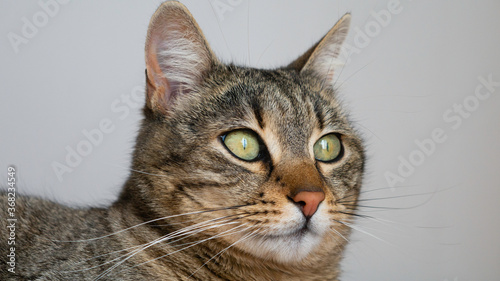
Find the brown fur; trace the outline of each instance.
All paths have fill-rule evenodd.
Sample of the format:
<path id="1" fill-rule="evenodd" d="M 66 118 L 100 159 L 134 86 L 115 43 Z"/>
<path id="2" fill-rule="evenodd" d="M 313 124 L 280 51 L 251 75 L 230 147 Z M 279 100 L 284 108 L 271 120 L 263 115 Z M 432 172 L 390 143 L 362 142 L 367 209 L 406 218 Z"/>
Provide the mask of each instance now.
<path id="1" fill-rule="evenodd" d="M 133 157 L 132 171 L 117 201 L 107 209 L 73 209 L 35 198 L 21 197 L 17 199 L 19 217 L 18 242 L 18 264 L 15 275 L 4 271 L 5 255 L 1 257 L 0 280 L 97 280 L 200 280 L 337 280 L 339 272 L 338 266 L 349 230 L 347 225 L 354 210 L 361 183 L 364 161 L 362 144 L 337 101 L 331 84 L 333 73 L 328 66 L 336 56 L 347 31 L 349 15 L 345 16 L 317 45 L 288 67 L 274 70 L 262 70 L 222 64 L 216 59 L 200 29 L 186 8 L 177 2 L 165 2 L 151 19 L 146 45 L 147 91 L 145 114 Z M 230 131 L 243 128 L 250 129 L 260 137 L 265 147 L 259 160 L 249 162 L 238 159 L 224 147 L 221 136 Z M 320 137 L 333 132 L 340 136 L 344 153 L 336 162 L 325 163 L 315 160 L 311 147 Z M 325 198 L 312 218 L 306 220 L 302 215 L 300 208 L 291 198 L 303 191 L 324 192 Z M 180 235 L 153 245 L 144 244 L 176 233 Z M 0 230 L 0 244 L 5 245 L 5 229 Z M 219 225 L 192 227 L 210 221 Z M 0 216 L 6 215 L 5 205 L 0 204 Z"/>

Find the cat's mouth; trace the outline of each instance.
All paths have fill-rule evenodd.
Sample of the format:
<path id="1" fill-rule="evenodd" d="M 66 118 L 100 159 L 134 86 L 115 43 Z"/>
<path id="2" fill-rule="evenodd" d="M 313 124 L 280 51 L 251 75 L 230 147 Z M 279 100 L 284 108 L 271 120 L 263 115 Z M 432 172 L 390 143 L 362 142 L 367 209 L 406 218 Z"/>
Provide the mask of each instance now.
<path id="1" fill-rule="evenodd" d="M 317 247 L 322 239 L 321 231 L 314 228 L 314 224 L 309 223 L 309 221 L 304 221 L 292 228 L 262 232 L 251 236 L 250 239 L 244 241 L 240 244 L 245 250 L 255 255 L 267 258 L 271 257 L 281 262 L 289 262 L 301 260 Z"/>
<path id="2" fill-rule="evenodd" d="M 290 239 L 290 238 L 299 240 L 305 236 L 307 235 L 318 236 L 319 234 L 311 228 L 309 221 L 305 221 L 302 225 L 294 229 L 292 229 L 288 231 L 283 231 L 270 233 L 260 234 L 256 236 L 259 236 L 265 239 L 282 239 L 286 238 Z"/>
<path id="3" fill-rule="evenodd" d="M 292 233 L 287 235 L 288 237 L 292 237 L 301 238 L 308 234 L 315 234 L 313 230 L 312 231 L 308 225 L 308 222 L 307 222 L 305 223 L 304 223 L 303 227 L 297 230 Z"/>

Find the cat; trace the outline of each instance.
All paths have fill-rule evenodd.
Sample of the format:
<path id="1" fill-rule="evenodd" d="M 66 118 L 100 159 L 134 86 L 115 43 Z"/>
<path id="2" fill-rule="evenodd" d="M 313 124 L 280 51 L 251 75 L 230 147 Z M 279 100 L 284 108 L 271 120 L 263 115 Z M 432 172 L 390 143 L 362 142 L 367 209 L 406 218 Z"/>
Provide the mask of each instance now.
<path id="1" fill-rule="evenodd" d="M 117 200 L 108 208 L 75 209 L 35 197 L 17 196 L 15 202 L 16 214 L 15 273 L 7 271 L 8 256 L 2 250 L 0 280 L 320 280 L 339 280 L 339 264 L 349 233 L 349 225 L 354 215 L 362 181 L 365 160 L 363 143 L 346 116 L 333 88 L 334 62 L 338 57 L 349 28 L 350 14 L 345 14 L 321 40 L 288 66 L 272 70 L 263 70 L 221 63 L 215 56 L 197 23 L 187 9 L 179 2 L 169 1 L 159 7 L 150 21 L 146 42 L 146 100 L 141 128 L 137 138 L 130 174 Z M 4 250 L 7 245 L 8 229 L 3 226 L 0 231 L 0 244 Z M 0 206 L 1 221 L 7 221 L 7 203 Z M 3 191 L 0 200 L 7 202 L 7 193 Z"/>

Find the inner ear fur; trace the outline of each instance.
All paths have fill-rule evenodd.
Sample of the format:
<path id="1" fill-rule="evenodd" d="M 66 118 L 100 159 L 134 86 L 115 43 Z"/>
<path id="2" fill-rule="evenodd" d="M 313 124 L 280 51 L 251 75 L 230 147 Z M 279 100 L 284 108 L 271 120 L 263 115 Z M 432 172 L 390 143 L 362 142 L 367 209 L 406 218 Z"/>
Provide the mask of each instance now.
<path id="1" fill-rule="evenodd" d="M 175 1 L 170 1 L 162 4 L 153 15 L 148 28 L 145 51 L 147 88 L 147 107 L 156 112 L 166 113 L 171 110 L 179 96 L 189 94 L 202 82 L 207 73 L 212 69 L 214 65 L 219 63 L 196 21 L 184 5 Z"/>

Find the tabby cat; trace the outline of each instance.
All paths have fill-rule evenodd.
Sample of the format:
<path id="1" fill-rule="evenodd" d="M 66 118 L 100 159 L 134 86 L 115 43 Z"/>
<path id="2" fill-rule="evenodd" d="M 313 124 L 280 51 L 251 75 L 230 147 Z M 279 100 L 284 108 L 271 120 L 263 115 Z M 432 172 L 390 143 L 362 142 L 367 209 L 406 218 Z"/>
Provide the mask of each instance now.
<path id="1" fill-rule="evenodd" d="M 146 102 L 143 122 L 138 136 L 130 174 L 117 201 L 108 208 L 75 209 L 45 200 L 22 196 L 17 198 L 16 261 L 15 273 L 8 272 L 6 250 L 8 233 L 5 227 L 0 228 L 1 262 L 0 280 L 306 280 L 338 280 L 340 259 L 349 233 L 349 223 L 354 213 L 362 179 L 364 156 L 362 142 L 353 129 L 335 96 L 333 85 L 334 64 L 348 31 L 350 15 L 346 14 L 320 41 L 290 65 L 274 70 L 263 70 L 223 64 L 215 57 L 199 27 L 187 9 L 179 2 L 166 2 L 159 7 L 150 22 L 146 44 Z M 4 191 L 1 200 L 0 214 L 2 222 L 6 221 L 7 199 Z"/>

